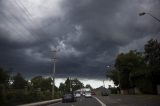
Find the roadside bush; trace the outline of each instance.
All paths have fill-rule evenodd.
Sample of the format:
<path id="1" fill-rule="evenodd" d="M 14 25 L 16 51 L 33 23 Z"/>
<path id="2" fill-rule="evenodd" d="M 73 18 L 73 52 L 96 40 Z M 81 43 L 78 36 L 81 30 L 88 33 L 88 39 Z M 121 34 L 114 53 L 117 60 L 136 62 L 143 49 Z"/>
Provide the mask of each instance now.
<path id="1" fill-rule="evenodd" d="M 151 80 L 147 79 L 143 79 L 139 80 L 139 83 L 137 84 L 141 92 L 145 94 L 155 94 L 156 92 L 156 88 L 155 90 L 154 84 L 152 84 Z"/>
<path id="2" fill-rule="evenodd" d="M 20 104 L 24 104 L 28 103 L 41 101 L 50 100 L 52 99 L 51 92 L 46 91 L 42 92 L 38 91 L 40 92 L 34 91 L 27 91 L 27 92 L 24 90 L 9 90 L 5 93 L 6 97 L 7 98 L 3 99 L 2 97 L 5 97 L 3 95 L 0 97 L 1 99 L 2 98 L 1 100 L 0 102 L 2 106 L 15 106 Z M 57 94 L 57 98 L 59 97 Z"/>

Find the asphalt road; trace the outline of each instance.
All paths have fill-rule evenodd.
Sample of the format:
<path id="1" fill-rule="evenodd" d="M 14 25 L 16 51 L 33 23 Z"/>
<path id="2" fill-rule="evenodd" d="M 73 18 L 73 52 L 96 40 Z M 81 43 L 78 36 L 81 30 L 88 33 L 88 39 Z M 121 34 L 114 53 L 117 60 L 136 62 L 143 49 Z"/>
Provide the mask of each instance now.
<path id="1" fill-rule="evenodd" d="M 160 95 L 110 95 L 108 96 L 97 96 L 98 100 L 92 97 L 93 98 L 86 98 L 82 97 L 77 100 L 77 102 L 67 103 L 62 103 L 60 102 L 55 104 L 49 105 L 47 106 L 160 106 Z"/>
<path id="2" fill-rule="evenodd" d="M 100 96 L 98 97 L 102 102 L 106 104 L 106 106 L 160 106 L 160 95 L 112 95 L 108 96 L 102 96 L 104 97 Z"/>
<path id="3" fill-rule="evenodd" d="M 77 102 L 65 103 L 63 103 L 61 102 L 49 105 L 47 106 L 102 106 L 96 99 L 92 97 L 93 98 L 86 98 L 82 97 L 78 99 L 77 98 Z"/>

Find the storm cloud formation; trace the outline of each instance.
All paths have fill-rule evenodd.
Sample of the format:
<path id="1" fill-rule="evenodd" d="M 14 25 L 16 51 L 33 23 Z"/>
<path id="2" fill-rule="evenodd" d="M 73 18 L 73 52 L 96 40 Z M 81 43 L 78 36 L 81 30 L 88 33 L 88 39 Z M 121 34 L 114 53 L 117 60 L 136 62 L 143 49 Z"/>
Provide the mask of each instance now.
<path id="1" fill-rule="evenodd" d="M 57 77 L 64 77 L 71 76 L 89 78 L 100 78 L 105 77 L 106 67 L 108 65 L 113 65 L 117 54 L 121 52 L 126 52 L 132 49 L 143 51 L 143 47 L 146 42 L 151 38 L 158 38 L 160 30 L 160 23 L 159 23 L 151 17 L 147 15 L 143 16 L 142 17 L 138 16 L 139 12 L 149 12 L 153 14 L 157 17 L 160 17 L 160 7 L 159 9 L 160 1 L 158 0 L 111 0 L 0 0 L 0 66 L 7 68 L 12 68 L 14 72 L 18 72 L 23 73 L 27 77 L 38 75 L 50 75 L 52 71 L 53 65 L 51 61 L 52 54 L 51 50 L 58 47 L 57 58 L 57 64 L 56 71 Z"/>

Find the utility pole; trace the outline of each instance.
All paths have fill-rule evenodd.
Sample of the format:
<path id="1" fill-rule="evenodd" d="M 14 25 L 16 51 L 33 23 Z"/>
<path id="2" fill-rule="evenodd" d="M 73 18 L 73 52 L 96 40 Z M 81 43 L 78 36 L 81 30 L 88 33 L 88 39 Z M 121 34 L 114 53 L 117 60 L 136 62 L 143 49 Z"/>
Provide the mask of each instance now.
<path id="1" fill-rule="evenodd" d="M 103 86 L 105 89 L 105 80 L 103 80 Z"/>
<path id="2" fill-rule="evenodd" d="M 72 92 L 72 81 L 71 77 L 69 77 L 70 83 L 70 92 Z"/>
<path id="3" fill-rule="evenodd" d="M 53 63 L 53 67 L 52 80 L 53 81 L 52 84 L 52 99 L 54 99 L 55 93 L 55 73 L 56 67 L 55 69 L 56 65 L 56 56 L 57 50 L 52 51 L 53 53 L 53 59 L 52 57 Z"/>

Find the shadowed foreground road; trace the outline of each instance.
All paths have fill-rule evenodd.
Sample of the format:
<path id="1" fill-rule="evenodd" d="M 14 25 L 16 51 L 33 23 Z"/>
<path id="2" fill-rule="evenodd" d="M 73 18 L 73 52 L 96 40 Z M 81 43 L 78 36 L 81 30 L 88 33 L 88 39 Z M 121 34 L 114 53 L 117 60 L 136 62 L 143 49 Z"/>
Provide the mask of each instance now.
<path id="1" fill-rule="evenodd" d="M 86 98 L 82 97 L 77 100 L 77 102 L 69 103 L 62 103 L 60 102 L 55 104 L 49 105 L 47 106 L 160 106 L 160 96 L 152 95 L 112 95 L 108 96 L 98 96 L 99 100 L 104 103 L 104 105 L 100 103 L 94 98 Z"/>
<path id="2" fill-rule="evenodd" d="M 82 97 L 78 99 L 77 98 L 77 102 L 65 103 L 60 102 L 55 104 L 49 105 L 47 106 L 103 106 L 94 98 L 86 98 Z"/>
<path id="3" fill-rule="evenodd" d="M 102 102 L 106 104 L 106 106 L 160 106 L 160 96 L 156 95 L 111 95 L 109 96 L 102 96 L 104 97 L 100 96 L 98 97 Z"/>

